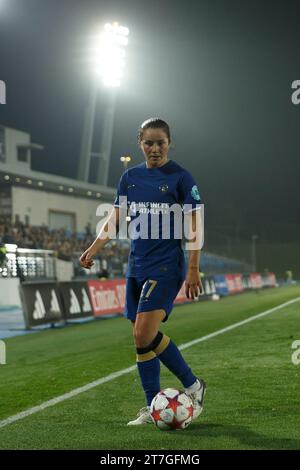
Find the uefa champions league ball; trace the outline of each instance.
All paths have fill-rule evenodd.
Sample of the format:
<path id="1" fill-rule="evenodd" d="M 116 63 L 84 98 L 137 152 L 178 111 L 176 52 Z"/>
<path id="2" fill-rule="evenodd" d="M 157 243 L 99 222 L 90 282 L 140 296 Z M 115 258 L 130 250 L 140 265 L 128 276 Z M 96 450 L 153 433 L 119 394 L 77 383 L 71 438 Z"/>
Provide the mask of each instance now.
<path id="1" fill-rule="evenodd" d="M 172 388 L 168 388 L 160 391 L 153 399 L 150 408 L 151 417 L 154 423 L 159 429 L 167 431 L 168 430 L 183 430 L 191 423 L 193 416 L 193 406 L 191 398 L 185 392 Z"/>

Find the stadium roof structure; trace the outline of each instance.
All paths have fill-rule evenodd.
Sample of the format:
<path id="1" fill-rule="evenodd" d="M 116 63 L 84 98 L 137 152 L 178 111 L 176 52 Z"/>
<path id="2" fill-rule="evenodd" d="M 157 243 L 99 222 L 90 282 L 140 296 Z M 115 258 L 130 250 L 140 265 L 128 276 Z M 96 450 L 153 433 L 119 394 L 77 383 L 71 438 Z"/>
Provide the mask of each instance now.
<path id="1" fill-rule="evenodd" d="M 110 202 L 115 196 L 115 188 L 91 183 L 61 176 L 33 170 L 31 167 L 31 154 L 32 150 L 42 151 L 44 148 L 42 145 L 31 142 L 30 134 L 22 131 L 2 126 L 0 126 L 0 185 L 21 186 L 33 189 L 45 190 L 62 194 L 95 199 L 103 199 Z"/>

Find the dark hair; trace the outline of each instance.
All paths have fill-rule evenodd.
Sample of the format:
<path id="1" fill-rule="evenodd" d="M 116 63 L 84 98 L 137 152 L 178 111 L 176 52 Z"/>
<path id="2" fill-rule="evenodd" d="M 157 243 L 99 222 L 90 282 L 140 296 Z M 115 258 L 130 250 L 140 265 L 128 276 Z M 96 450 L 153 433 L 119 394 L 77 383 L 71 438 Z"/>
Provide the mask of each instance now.
<path id="1" fill-rule="evenodd" d="M 159 128 L 163 130 L 167 136 L 168 137 L 168 141 L 170 144 L 171 140 L 170 131 L 169 126 L 165 121 L 157 117 L 153 118 L 148 119 L 142 123 L 138 131 L 137 140 L 138 138 L 138 144 L 140 144 L 143 136 L 143 132 L 145 129 L 152 128 Z"/>

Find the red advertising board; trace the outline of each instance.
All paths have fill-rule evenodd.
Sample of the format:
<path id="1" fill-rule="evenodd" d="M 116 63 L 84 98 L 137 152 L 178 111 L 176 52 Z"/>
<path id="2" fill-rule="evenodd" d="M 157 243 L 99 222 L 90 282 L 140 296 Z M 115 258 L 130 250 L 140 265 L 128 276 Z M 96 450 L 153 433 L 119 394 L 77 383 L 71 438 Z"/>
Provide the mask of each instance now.
<path id="1" fill-rule="evenodd" d="M 274 274 L 274 273 L 269 272 L 271 273 L 264 274 L 262 277 L 262 281 L 263 287 L 276 287 L 276 278 Z"/>
<path id="2" fill-rule="evenodd" d="M 125 279 L 117 279 L 113 280 L 108 280 L 104 281 L 96 280 L 89 280 L 88 283 L 89 292 L 93 308 L 93 312 L 95 316 L 99 316 L 107 314 L 122 313 L 124 309 L 125 303 L 125 295 L 126 283 Z"/>
<path id="3" fill-rule="evenodd" d="M 226 274 L 225 277 L 226 283 L 228 287 L 228 290 L 229 294 L 234 294 L 240 292 L 242 292 L 244 289 L 243 281 L 242 276 L 241 274 Z"/>
<path id="4" fill-rule="evenodd" d="M 251 288 L 255 289 L 259 289 L 263 287 L 262 278 L 260 274 L 258 273 L 252 273 L 249 275 L 249 279 Z"/>

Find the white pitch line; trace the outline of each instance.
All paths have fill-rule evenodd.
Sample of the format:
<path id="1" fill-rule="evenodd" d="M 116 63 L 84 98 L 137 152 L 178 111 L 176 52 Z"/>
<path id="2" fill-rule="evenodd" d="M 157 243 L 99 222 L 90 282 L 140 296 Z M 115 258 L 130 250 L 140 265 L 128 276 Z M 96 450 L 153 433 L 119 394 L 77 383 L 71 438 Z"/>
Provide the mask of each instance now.
<path id="1" fill-rule="evenodd" d="M 298 297 L 280 305 L 265 311 L 259 314 L 250 317 L 242 321 L 235 323 L 215 332 L 205 336 L 179 346 L 179 350 L 183 350 L 192 346 L 199 343 L 219 335 L 231 330 L 248 323 L 257 319 L 265 316 L 273 312 L 281 309 L 300 300 L 300 297 Z"/>
<path id="2" fill-rule="evenodd" d="M 133 371 L 136 369 L 136 365 L 116 372 L 78 388 L 75 389 L 67 393 L 52 399 L 41 404 L 0 421 L 0 429 L 10 424 L 48 408 L 87 391 L 104 383 L 108 382 Z M 194 345 L 212 338 L 243 325 L 281 309 L 296 302 L 300 301 L 300 297 L 298 297 L 289 301 L 239 322 L 235 323 L 208 335 L 199 338 L 187 343 L 185 343 L 179 346 L 180 351 L 186 349 Z"/>

